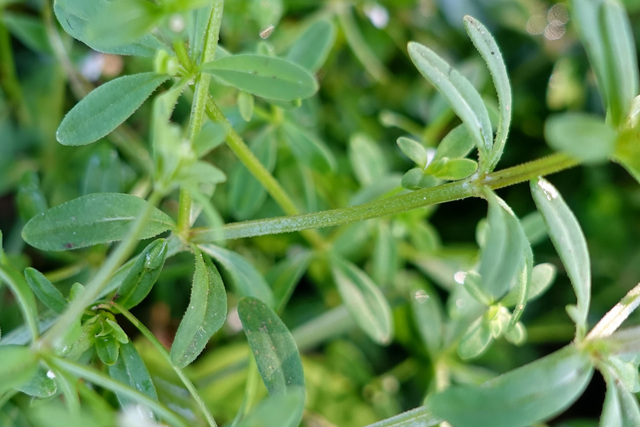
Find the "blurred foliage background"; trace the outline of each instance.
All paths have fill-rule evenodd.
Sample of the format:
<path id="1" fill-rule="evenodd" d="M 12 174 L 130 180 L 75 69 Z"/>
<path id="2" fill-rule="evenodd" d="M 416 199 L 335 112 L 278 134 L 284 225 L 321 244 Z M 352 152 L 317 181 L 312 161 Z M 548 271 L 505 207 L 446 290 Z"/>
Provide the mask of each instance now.
<path id="1" fill-rule="evenodd" d="M 338 162 L 334 172 L 323 173 L 299 168 L 286 145 L 278 142 L 276 176 L 308 212 L 358 203 L 393 189 L 410 165 L 395 144 L 397 137 L 412 135 L 433 146 L 459 122 L 412 65 L 405 48 L 408 40 L 423 43 L 463 70 L 492 103 L 495 95 L 487 72 L 463 29 L 462 16 L 469 14 L 481 20 L 494 34 L 505 59 L 513 87 L 514 109 L 510 137 L 499 169 L 550 154 L 543 137 L 544 120 L 554 112 L 572 110 L 602 113 L 595 80 L 571 22 L 567 3 L 532 0 L 451 0 L 325 1 L 283 0 L 283 19 L 265 43 L 259 36 L 269 18 L 255 1 L 227 1 L 220 43 L 231 52 L 271 49 L 283 53 L 308 22 L 323 15 L 337 23 L 337 37 L 327 60 L 317 74 L 321 88 L 318 96 L 304 103 L 296 117 L 300 125 L 311 130 L 330 147 Z M 25 246 L 19 233 L 27 219 L 51 206 L 91 192 L 134 192 L 145 185 L 144 161 L 130 151 L 127 137 L 147 141 L 150 112 L 147 104 L 130 119 L 127 132 L 78 149 L 60 146 L 54 138 L 57 125 L 79 95 L 69 87 L 69 67 L 76 69 L 86 85 L 97 85 L 118 75 L 153 69 L 152 61 L 97 54 L 60 31 L 47 0 L 0 0 L 0 227 L 5 237 L 4 246 L 18 267 L 32 266 L 58 275 L 64 287 L 91 276 L 108 250 L 102 246 L 66 253 L 43 253 Z M 298 286 L 282 316 L 301 344 L 308 390 L 307 419 L 343 426 L 363 425 L 420 405 L 434 377 L 433 366 L 412 315 L 408 284 L 435 290 L 445 300 L 455 271 L 471 264 L 477 253 L 476 226 L 486 214 L 486 203 L 476 198 L 322 232 L 338 251 L 372 272 L 377 235 L 388 230 L 397 243 L 395 272 L 382 283 L 394 307 L 396 338 L 387 348 L 372 343 L 346 316 L 339 331 L 322 331 L 318 318 L 341 302 L 326 268 L 314 264 Z M 550 178 L 572 208 L 584 229 L 592 258 L 593 284 L 592 322 L 596 321 L 639 280 L 640 188 L 620 166 L 610 163 L 567 170 Z M 564 309 L 574 298 L 567 278 L 561 271 L 554 286 L 543 297 L 527 306 L 523 319 L 528 329 L 528 342 L 519 348 L 500 340 L 472 366 L 459 370 L 460 381 L 485 378 L 488 371 L 502 372 L 544 355 L 570 341 L 574 331 Z M 232 315 L 225 330 L 214 337 L 207 351 L 189 371 L 219 421 L 232 419 L 243 396 L 247 348 Z M 188 291 L 193 269 L 189 256 L 172 258 L 149 298 L 134 312 L 167 345 L 188 302 Z M 228 242 L 263 272 L 304 245 L 297 233 Z M 160 395 L 177 403 L 185 399 L 178 384 L 143 340 L 138 347 L 149 365 Z M 236 108 L 235 91 L 213 87 L 220 103 L 249 142 L 256 139 L 264 125 L 259 119 L 244 123 Z M 589 390 L 562 419 L 598 419 L 604 386 L 597 377 Z M 387 183 L 366 194 L 367 178 L 357 172 L 357 143 L 370 148 Z M 535 210 L 526 184 L 498 192 L 521 218 Z M 21 323 L 19 312 L 8 291 L 0 286 L 0 323 L 3 335 Z M 227 223 L 247 218 L 232 208 L 229 184 L 217 189 L 213 202 Z M 208 154 L 208 159 L 232 176 L 236 158 L 223 145 Z M 562 266 L 548 238 L 533 247 L 536 261 Z M 270 199 L 250 219 L 283 214 Z M 634 25 L 640 16 L 640 0 L 626 0 L 626 6 Z M 50 43 L 61 43 L 70 54 L 66 65 Z M 181 101 L 173 117 L 188 118 L 189 102 Z M 175 215 L 177 196 L 164 202 L 163 209 Z M 323 340 L 305 335 L 327 333 Z M 257 110 L 269 111 L 258 100 Z M 633 25 L 637 42 L 640 29 Z"/>

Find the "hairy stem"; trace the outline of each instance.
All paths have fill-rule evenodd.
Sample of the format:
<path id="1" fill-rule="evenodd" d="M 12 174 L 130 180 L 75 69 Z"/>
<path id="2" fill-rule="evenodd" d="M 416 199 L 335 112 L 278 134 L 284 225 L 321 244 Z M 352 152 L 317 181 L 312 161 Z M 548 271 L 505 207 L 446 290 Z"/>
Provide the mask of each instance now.
<path id="1" fill-rule="evenodd" d="M 487 187 L 495 190 L 567 169 L 579 165 L 578 161 L 564 154 L 559 153 L 483 176 L 473 177 L 467 180 L 453 182 L 355 206 L 299 215 L 233 223 L 225 226 L 222 231 L 207 229 L 194 230 L 192 241 L 199 243 L 211 242 L 216 235 L 228 239 L 233 239 L 337 226 L 383 216 L 395 214 L 430 205 L 448 202 L 481 195 L 481 189 Z"/>

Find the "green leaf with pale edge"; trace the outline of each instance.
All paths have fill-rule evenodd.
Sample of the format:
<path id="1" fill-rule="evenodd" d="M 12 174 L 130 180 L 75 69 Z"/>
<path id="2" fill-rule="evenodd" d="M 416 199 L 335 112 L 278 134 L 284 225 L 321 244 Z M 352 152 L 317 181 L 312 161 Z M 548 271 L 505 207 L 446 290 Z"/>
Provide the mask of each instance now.
<path id="1" fill-rule="evenodd" d="M 589 255 L 585 237 L 575 216 L 554 186 L 543 178 L 531 181 L 531 190 L 536 206 L 544 218 L 551 239 L 563 263 L 574 289 L 577 299 L 577 312 L 578 318 L 573 319 L 577 324 L 579 328 L 586 328 L 587 317 L 590 303 L 591 276 Z"/>
<path id="2" fill-rule="evenodd" d="M 434 161 L 447 157 L 450 158 L 459 158 L 466 157 L 474 147 L 474 143 L 465 125 L 461 124 L 452 129 L 442 140 L 437 148 Z"/>
<path id="3" fill-rule="evenodd" d="M 108 367 L 108 372 L 110 377 L 137 390 L 155 400 L 159 399 L 158 398 L 154 384 L 143 360 L 136 349 L 133 343 L 130 341 L 125 344 L 120 344 L 120 354 L 116 363 Z M 115 393 L 122 407 L 136 403 L 135 401 L 123 395 Z"/>
<path id="4" fill-rule="evenodd" d="M 418 167 L 423 168 L 427 165 L 428 160 L 428 156 L 426 148 L 421 144 L 417 141 L 406 137 L 399 137 L 397 140 L 397 144 L 402 152 L 406 156 L 415 163 Z"/>
<path id="5" fill-rule="evenodd" d="M 600 427 L 628 427 L 640 425 L 640 407 L 636 398 L 632 392 L 625 387 L 623 383 L 610 366 L 603 364 L 601 370 L 606 383 L 607 389 L 600 422 Z M 634 374 L 637 378 L 637 369 Z"/>
<path id="6" fill-rule="evenodd" d="M 195 271 L 193 279 L 191 297 L 187 310 L 178 328 L 170 353 L 171 360 L 174 365 L 182 368 L 192 363 L 204 349 L 212 335 L 220 329 L 225 321 L 227 313 L 227 298 L 222 279 L 217 269 L 209 259 L 203 257 L 198 251 L 195 256 Z"/>
<path id="7" fill-rule="evenodd" d="M 361 329 L 372 339 L 379 344 L 389 344 L 393 336 L 393 320 L 389 304 L 380 290 L 365 273 L 348 261 L 334 255 L 331 259 L 331 268 L 333 277 L 343 301 Z"/>
<path id="8" fill-rule="evenodd" d="M 221 81 L 238 89 L 263 98 L 284 101 L 289 101 L 307 98 L 313 95 L 318 89 L 318 85 L 313 75 L 302 67 L 288 60 L 280 58 L 251 54 L 241 54 L 219 59 L 202 65 L 201 70 L 213 75 Z"/>
<path id="9" fill-rule="evenodd" d="M 47 377 L 48 370 L 43 367 L 39 367 L 34 375 L 25 383 L 17 387 L 18 390 L 30 396 L 40 398 L 47 398 L 55 395 L 58 389 L 56 382 L 54 379 Z"/>
<path id="10" fill-rule="evenodd" d="M 389 173 L 389 169 L 388 160 L 385 154 L 381 149 L 379 144 L 369 136 L 363 133 L 354 133 L 349 140 L 348 156 L 354 175 L 363 186 L 368 186 L 379 180 Z"/>
<path id="11" fill-rule="evenodd" d="M 415 283 L 411 285 L 412 292 L 412 296 L 410 300 L 413 320 L 417 328 L 422 341 L 430 354 L 436 356 L 442 347 L 443 339 L 443 321 L 444 317 L 442 304 L 436 292 L 419 278 Z"/>
<path id="12" fill-rule="evenodd" d="M 492 341 L 491 325 L 489 320 L 486 315 L 483 315 L 474 322 L 460 339 L 458 347 L 458 354 L 463 359 L 471 359 L 476 357 L 483 353 L 488 347 Z"/>
<path id="13" fill-rule="evenodd" d="M 38 365 L 38 358 L 37 353 L 28 347 L 12 345 L 0 346 L 0 375 L 0 395 L 16 387 L 22 386 L 30 380 L 36 373 Z"/>
<path id="14" fill-rule="evenodd" d="M 261 274 L 248 262 L 243 257 L 236 253 L 214 245 L 208 244 L 203 244 L 198 247 L 218 262 L 229 276 L 239 296 L 250 296 L 261 300 L 271 307 L 273 307 L 274 301 L 273 294 L 271 289 Z"/>
<path id="15" fill-rule="evenodd" d="M 84 196 L 56 206 L 30 220 L 25 226 L 22 232 L 23 239 L 32 246 L 42 250 L 61 251 L 121 240 L 128 235 L 131 225 L 145 208 L 148 202 L 143 199 L 131 195 L 118 193 L 98 193 Z M 157 235 L 174 227 L 174 222 L 168 215 L 154 207 L 138 238 L 146 239 Z"/>
<path id="16" fill-rule="evenodd" d="M 528 426 L 550 418 L 559 413 L 579 397 L 591 379 L 593 369 L 589 355 L 581 352 L 574 346 L 568 346 L 552 354 L 495 378 L 479 386 L 454 386 L 442 392 L 432 395 L 427 399 L 426 406 L 437 416 L 441 417 L 457 427 L 474 427 L 478 426 L 509 427 Z"/>
<path id="17" fill-rule="evenodd" d="M 298 64 L 312 72 L 316 72 L 322 65 L 325 61 L 334 43 L 336 35 L 335 25 L 329 20 L 321 19 L 310 25 L 301 36 L 297 38 L 287 52 L 286 59 Z"/>
<path id="18" fill-rule="evenodd" d="M 273 396 L 263 400 L 241 421 L 237 425 L 237 427 L 270 427 L 274 426 L 283 427 L 298 427 L 300 420 L 299 414 L 303 411 L 305 396 L 303 392 L 299 390 L 293 390 L 284 394 Z"/>
<path id="19" fill-rule="evenodd" d="M 304 390 L 304 374 L 300 355 L 293 337 L 285 325 L 273 310 L 260 300 L 250 297 L 243 297 L 238 304 L 238 313 L 251 350 L 256 362 L 259 372 L 268 391 L 271 396 L 281 395 L 294 390 Z"/>
<path id="20" fill-rule="evenodd" d="M 493 143 L 492 129 L 487 109 L 480 95 L 470 82 L 435 53 L 428 48 L 415 42 L 409 42 L 408 49 L 411 59 L 421 74 L 432 83 L 448 102 L 453 110 L 460 118 L 475 142 L 482 157 L 489 159 Z"/>
<path id="21" fill-rule="evenodd" d="M 168 250 L 168 244 L 166 239 L 157 239 L 146 247 L 137 258 L 129 270 L 117 292 L 117 302 L 124 307 L 128 309 L 138 305 L 148 295 L 159 276 L 164 265 Z"/>
<path id="22" fill-rule="evenodd" d="M 91 92 L 67 113 L 61 123 L 56 133 L 57 140 L 64 145 L 75 146 L 88 144 L 94 142 L 110 133 L 134 113 L 142 104 L 169 76 L 149 72 L 120 77 L 103 84 Z"/>
<path id="23" fill-rule="evenodd" d="M 290 121 L 285 121 L 282 127 L 282 134 L 289 146 L 294 156 L 302 163 L 315 170 L 322 173 L 326 173 L 334 170 L 337 163 L 333 154 L 322 140 L 318 138 L 315 134 L 298 126 Z"/>
<path id="24" fill-rule="evenodd" d="M 578 112 L 569 112 L 549 117 L 545 124 L 545 137 L 549 145 L 556 150 L 565 152 L 578 159 L 588 162 L 606 161 L 614 151 L 617 136 L 617 132 L 597 116 Z"/>
<path id="25" fill-rule="evenodd" d="M 62 313 L 65 309 L 67 305 L 67 302 L 60 291 L 40 272 L 30 267 L 25 269 L 24 273 L 27 283 L 38 299 L 48 307 L 58 313 Z"/>
<path id="26" fill-rule="evenodd" d="M 434 416 L 426 407 L 422 406 L 417 408 L 407 411 L 387 419 L 369 425 L 366 427 L 428 427 L 440 424 L 443 420 L 441 418 Z"/>
<path id="27" fill-rule="evenodd" d="M 522 263 L 531 252 L 530 246 L 520 222 L 506 203 L 492 192 L 487 191 L 486 195 L 489 205 L 488 219 L 489 231 L 487 239 L 481 253 L 479 272 L 481 277 L 481 282 L 484 292 L 498 301 L 514 284 L 521 269 Z"/>
<path id="28" fill-rule="evenodd" d="M 487 65 L 493 80 L 497 95 L 499 107 L 499 114 L 496 135 L 489 162 L 489 166 L 488 170 L 492 170 L 500 159 L 507 139 L 510 127 L 512 111 L 512 99 L 511 88 L 505 64 L 501 53 L 494 39 L 490 33 L 482 23 L 470 16 L 465 16 L 464 21 L 467 32 L 475 47 L 480 53 Z"/>

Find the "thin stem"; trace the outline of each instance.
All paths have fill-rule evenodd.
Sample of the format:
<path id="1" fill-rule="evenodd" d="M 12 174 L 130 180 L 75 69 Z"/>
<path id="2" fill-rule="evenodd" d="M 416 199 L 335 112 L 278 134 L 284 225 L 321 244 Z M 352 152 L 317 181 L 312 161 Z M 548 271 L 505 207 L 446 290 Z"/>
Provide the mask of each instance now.
<path id="1" fill-rule="evenodd" d="M 632 289 L 596 324 L 586 337 L 587 340 L 597 339 L 607 337 L 614 333 L 620 326 L 640 305 L 640 283 L 639 283 Z"/>
<path id="2" fill-rule="evenodd" d="M 110 305 L 116 309 L 120 313 L 129 320 L 129 322 L 141 332 L 149 341 L 163 358 L 169 364 L 188 390 L 205 417 L 209 426 L 218 427 L 212 415 L 206 406 L 204 401 L 193 384 L 180 368 L 172 364 L 170 356 L 168 352 L 149 329 L 126 309 L 118 303 L 111 301 Z"/>
<path id="3" fill-rule="evenodd" d="M 52 356 L 46 358 L 48 362 L 61 370 L 69 372 L 93 383 L 117 393 L 124 395 L 148 407 L 155 413 L 166 420 L 174 426 L 187 427 L 188 425 L 180 416 L 167 408 L 159 402 L 142 393 L 115 380 L 103 373 L 84 365 L 73 362 L 69 360 Z"/>
<path id="4" fill-rule="evenodd" d="M 221 233 L 224 239 L 233 239 L 313 229 L 336 226 L 403 212 L 430 205 L 448 202 L 481 195 L 481 189 L 487 187 L 495 190 L 533 179 L 537 177 L 558 172 L 579 165 L 578 161 L 564 154 L 559 153 L 483 176 L 473 177 L 467 180 L 453 182 L 355 206 L 306 214 L 233 223 L 225 226 Z M 199 243 L 210 242 L 216 235 L 220 235 L 219 230 L 201 229 L 194 231 L 193 241 Z"/>
<path id="5" fill-rule="evenodd" d="M 293 201 L 278 182 L 256 157 L 246 144 L 242 138 L 233 128 L 231 124 L 213 100 L 209 97 L 206 111 L 211 120 L 222 124 L 227 134 L 227 144 L 243 164 L 262 185 L 284 211 L 288 215 L 299 215 L 300 211 Z M 301 233 L 315 248 L 323 248 L 327 245 L 320 234 L 314 230 Z"/>
<path id="6" fill-rule="evenodd" d="M 0 81 L 10 104 L 20 122 L 25 125 L 30 124 L 31 119 L 23 101 L 22 91 L 16 75 L 15 67 L 9 34 L 2 20 L 2 9 L 0 9 Z"/>
<path id="7" fill-rule="evenodd" d="M 77 299 L 73 300 L 69 305 L 67 309 L 53 326 L 41 337 L 40 345 L 47 347 L 52 345 L 56 339 L 64 335 L 64 334 L 76 319 L 80 318 L 84 310 L 100 296 L 102 291 L 107 285 L 112 275 L 126 260 L 135 248 L 138 242 L 138 236 L 146 224 L 148 218 L 161 198 L 160 193 L 154 192 L 151 196 L 143 211 L 139 215 L 131 227 L 126 240 L 122 241 L 115 251 L 110 255 L 102 265 L 100 269 Z"/>

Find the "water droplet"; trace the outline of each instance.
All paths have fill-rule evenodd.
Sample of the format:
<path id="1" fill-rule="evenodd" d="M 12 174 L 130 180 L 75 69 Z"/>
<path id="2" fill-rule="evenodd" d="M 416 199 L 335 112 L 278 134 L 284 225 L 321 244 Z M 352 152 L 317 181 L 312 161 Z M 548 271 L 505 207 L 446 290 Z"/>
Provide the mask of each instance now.
<path id="1" fill-rule="evenodd" d="M 467 273 L 462 271 L 459 271 L 454 274 L 454 278 L 455 282 L 462 285 L 463 284 L 466 277 Z"/>
<path id="2" fill-rule="evenodd" d="M 386 8 L 379 4 L 369 4 L 364 7 L 364 12 L 374 26 L 379 29 L 384 29 L 388 25 L 389 19 L 389 14 Z"/>
<path id="3" fill-rule="evenodd" d="M 169 19 L 169 26 L 170 30 L 176 33 L 178 33 L 182 32 L 185 28 L 185 21 L 184 19 L 181 15 L 177 14 L 173 14 Z"/>
<path id="4" fill-rule="evenodd" d="M 559 194 L 555 187 L 552 185 L 547 181 L 543 179 L 539 179 L 538 182 L 538 186 L 541 188 L 545 195 L 545 196 L 549 202 L 559 197 Z"/>
<path id="5" fill-rule="evenodd" d="M 48 370 L 46 374 L 47 377 L 51 379 L 57 378 L 56 377 L 55 373 L 54 373 L 50 370 Z"/>
<path id="6" fill-rule="evenodd" d="M 414 297 L 417 302 L 421 304 L 423 304 L 431 297 L 423 290 L 419 290 L 415 292 Z"/>

